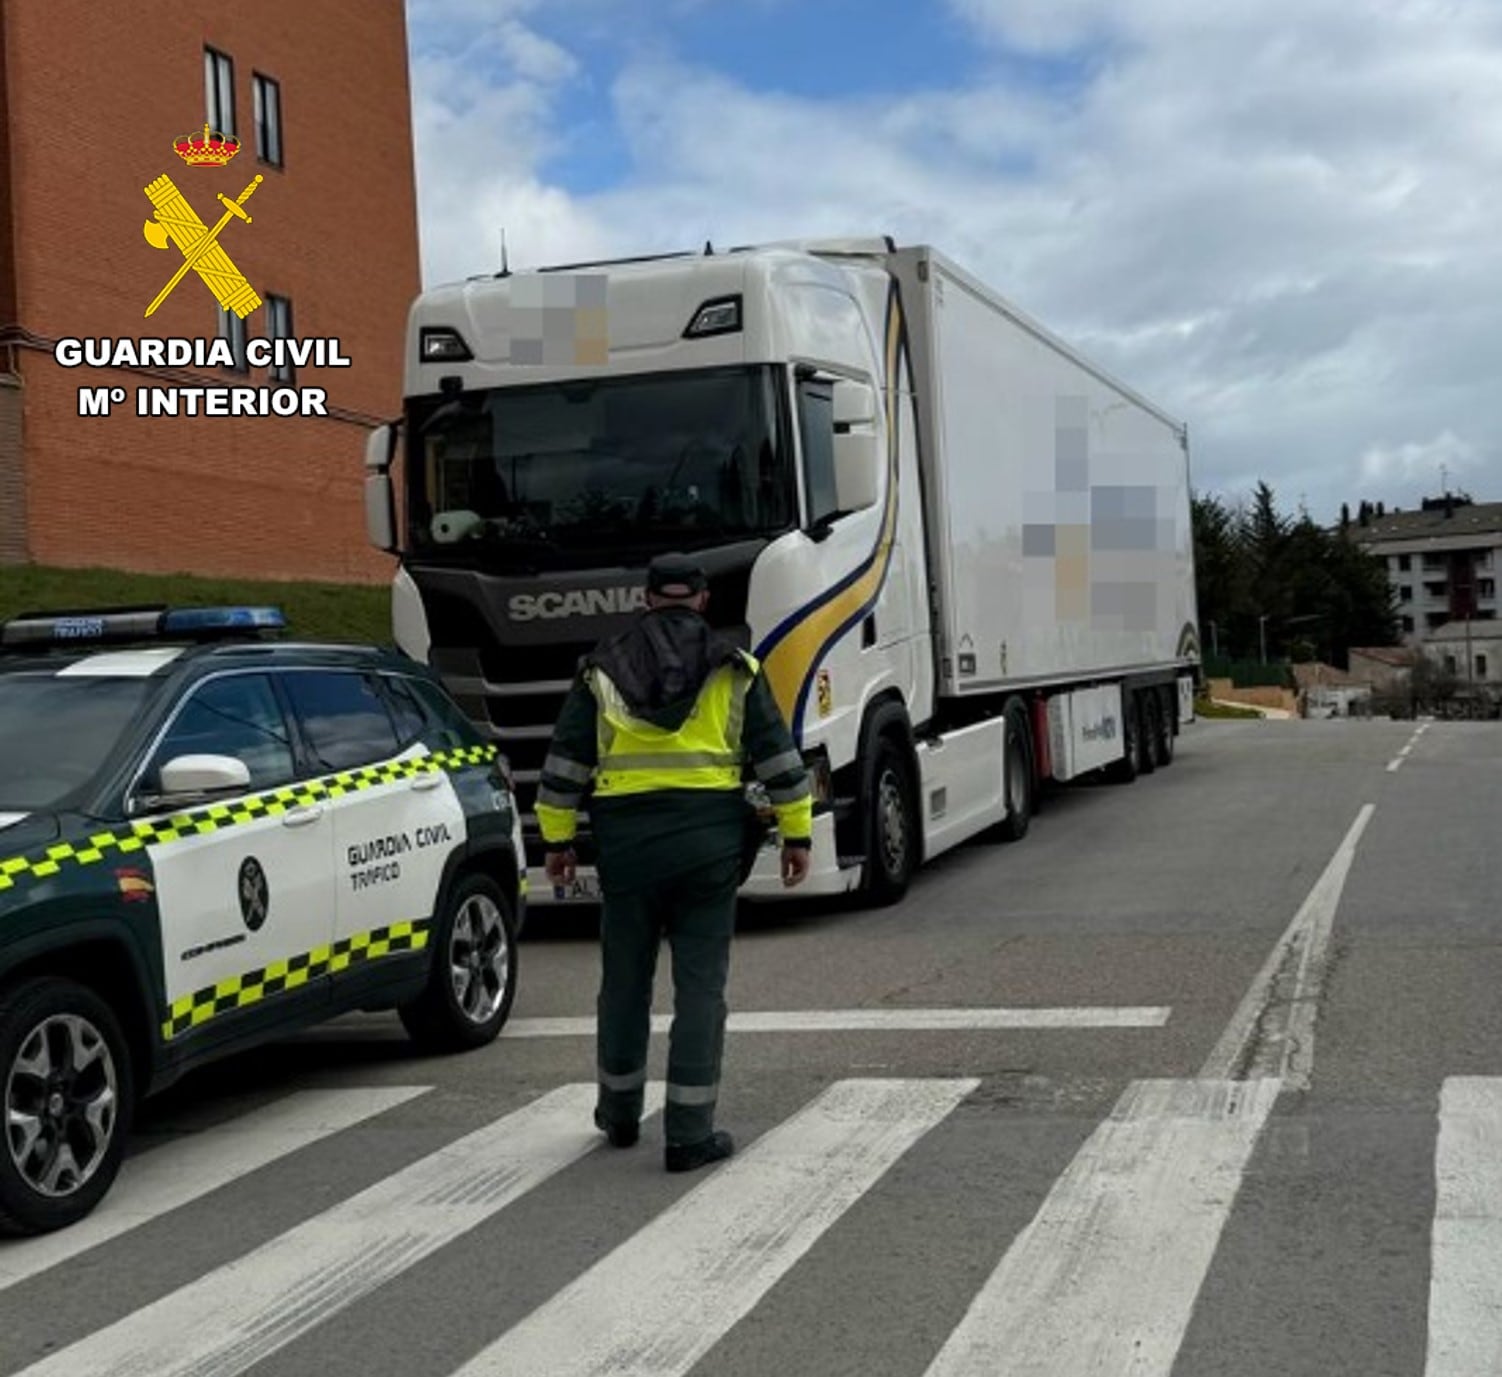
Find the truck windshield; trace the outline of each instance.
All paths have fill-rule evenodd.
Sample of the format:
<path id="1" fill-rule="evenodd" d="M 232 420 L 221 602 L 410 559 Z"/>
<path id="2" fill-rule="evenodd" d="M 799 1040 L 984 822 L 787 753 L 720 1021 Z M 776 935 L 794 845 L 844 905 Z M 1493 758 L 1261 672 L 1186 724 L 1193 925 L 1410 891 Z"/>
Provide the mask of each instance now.
<path id="1" fill-rule="evenodd" d="M 143 677 L 60 676 L 54 672 L 0 674 L 0 814 L 52 808 L 95 777 L 142 707 L 153 682 Z"/>
<path id="2" fill-rule="evenodd" d="M 770 365 L 571 381 L 416 399 L 408 411 L 410 547 L 415 553 L 508 568 L 577 568 L 635 560 L 661 549 L 690 550 L 778 534 L 795 524 L 796 496 L 778 389 L 781 373 Z"/>

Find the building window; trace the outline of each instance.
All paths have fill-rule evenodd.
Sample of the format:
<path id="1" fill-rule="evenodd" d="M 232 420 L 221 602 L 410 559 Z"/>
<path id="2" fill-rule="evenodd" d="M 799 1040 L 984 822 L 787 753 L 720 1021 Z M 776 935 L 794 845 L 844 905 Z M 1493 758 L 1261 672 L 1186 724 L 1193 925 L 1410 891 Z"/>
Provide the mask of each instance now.
<path id="1" fill-rule="evenodd" d="M 1474 656 L 1476 676 L 1483 679 L 1487 677 L 1488 671 L 1488 665 L 1487 656 L 1482 653 L 1478 653 Z"/>
<path id="2" fill-rule="evenodd" d="M 266 320 L 267 338 L 272 341 L 293 339 L 292 309 L 289 298 L 271 295 L 266 298 L 267 313 Z M 271 382 L 289 385 L 294 384 L 294 368 L 289 361 L 277 362 L 274 357 L 268 373 Z"/>
<path id="3" fill-rule="evenodd" d="M 220 308 L 218 315 L 218 338 L 229 341 L 235 362 L 232 366 L 232 371 L 246 373 L 249 369 L 247 354 L 247 333 L 244 320 L 234 312 Z"/>
<path id="4" fill-rule="evenodd" d="M 1439 628 L 1445 624 L 1449 619 L 1448 614 L 1444 612 L 1435 613 L 1431 612 L 1426 615 L 1426 628 L 1432 631 Z"/>
<path id="5" fill-rule="evenodd" d="M 1401 625 L 1403 633 L 1408 634 L 1413 633 L 1415 625 L 1413 617 L 1405 615 L 1401 617 Z"/>
<path id="6" fill-rule="evenodd" d="M 1399 589 L 1399 600 L 1402 602 L 1408 602 L 1412 601 L 1412 585 L 1401 585 Z"/>
<path id="7" fill-rule="evenodd" d="M 1400 571 L 1405 572 L 1410 571 L 1411 567 L 1411 556 L 1406 554 L 1398 556 L 1398 567 Z"/>
<path id="8" fill-rule="evenodd" d="M 253 96 L 256 149 L 258 159 L 278 167 L 283 165 L 279 82 L 259 74 L 253 74 Z"/>
<path id="9" fill-rule="evenodd" d="M 216 129 L 227 135 L 236 134 L 233 61 L 229 56 L 207 47 L 204 51 L 205 65 L 206 117 L 212 129 Z"/>
<path id="10" fill-rule="evenodd" d="M 1457 665 L 1455 657 L 1450 654 L 1445 654 L 1443 658 L 1443 666 L 1445 674 L 1454 675 L 1457 671 Z"/>
<path id="11" fill-rule="evenodd" d="M 1442 598 L 1447 596 L 1448 586 L 1445 581 L 1426 581 L 1424 586 L 1427 595 L 1432 598 Z"/>
<path id="12" fill-rule="evenodd" d="M 1423 570 L 1428 571 L 1441 571 L 1447 569 L 1447 561 L 1444 556 L 1430 554 L 1423 557 Z"/>
<path id="13" fill-rule="evenodd" d="M 1496 596 L 1496 584 L 1494 578 L 1481 578 L 1478 583 L 1478 596 L 1485 598 L 1491 598 Z"/>

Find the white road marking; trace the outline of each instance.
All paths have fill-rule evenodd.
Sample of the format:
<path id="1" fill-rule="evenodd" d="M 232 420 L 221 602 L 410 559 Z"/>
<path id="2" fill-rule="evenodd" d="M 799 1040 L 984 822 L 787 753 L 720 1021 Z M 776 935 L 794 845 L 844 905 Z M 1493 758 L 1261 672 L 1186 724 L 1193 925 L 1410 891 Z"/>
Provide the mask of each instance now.
<path id="1" fill-rule="evenodd" d="M 1447 1078 L 1442 1087 L 1435 1165 L 1437 1196 L 1432 1235 L 1432 1256 L 1426 1377 L 1494 1377 L 1502 1368 L 1502 1078 Z"/>
<path id="2" fill-rule="evenodd" d="M 479 1224 L 605 1141 L 591 1125 L 594 1085 L 567 1085 L 422 1159 L 217 1270 L 25 1370 L 25 1377 L 233 1377 L 249 1368 Z M 649 1086 L 649 1107 L 661 1106 L 662 1085 Z"/>
<path id="3" fill-rule="evenodd" d="M 670 1377 L 687 1372 L 900 1157 L 980 1084 L 976 1079 L 841 1081 L 713 1173 L 678 1202 L 474 1358 L 455 1377 L 587 1377 Z"/>
<path id="4" fill-rule="evenodd" d="M 1280 1089 L 1276 1079 L 1243 1082 L 1135 1081 L 1057 1181 L 1034 1218 L 1017 1238 L 927 1372 L 929 1377 L 993 1377 L 999 1373 L 1060 1377 L 1113 1373 L 1142 1377 L 1169 1374 L 1250 1155 Z"/>
<path id="5" fill-rule="evenodd" d="M 1418 726 L 1408 741 L 1398 752 L 1394 759 L 1387 764 L 1387 772 L 1396 772 L 1410 754 L 1419 740 L 1431 724 L 1423 723 Z"/>
<path id="6" fill-rule="evenodd" d="M 1199 1074 L 1203 1080 L 1228 1079 L 1238 1075 L 1271 1076 L 1293 1089 L 1307 1089 L 1312 1073 L 1315 1023 L 1333 921 L 1358 843 L 1374 811 L 1374 804 L 1364 804 L 1352 825 L 1244 997 Z"/>
<path id="7" fill-rule="evenodd" d="M 0 1242 L 0 1291 L 209 1193 L 284 1156 L 426 1093 L 431 1088 L 423 1085 L 299 1091 L 247 1116 L 162 1145 L 124 1163 L 117 1182 L 92 1214 L 65 1230 L 29 1239 Z"/>
<path id="8" fill-rule="evenodd" d="M 1164 1006 L 1129 1007 L 989 1008 L 860 1008 L 844 1010 L 811 1010 L 731 1012 L 726 1027 L 729 1033 L 788 1033 L 858 1031 L 962 1031 L 971 1030 L 1145 1028 L 1161 1027 L 1168 1022 L 1172 1009 Z M 502 1031 L 501 1037 L 524 1038 L 594 1036 L 597 1021 L 592 1017 L 539 1017 L 512 1019 Z M 662 1033 L 670 1029 L 671 1015 L 653 1015 L 652 1031 Z"/>

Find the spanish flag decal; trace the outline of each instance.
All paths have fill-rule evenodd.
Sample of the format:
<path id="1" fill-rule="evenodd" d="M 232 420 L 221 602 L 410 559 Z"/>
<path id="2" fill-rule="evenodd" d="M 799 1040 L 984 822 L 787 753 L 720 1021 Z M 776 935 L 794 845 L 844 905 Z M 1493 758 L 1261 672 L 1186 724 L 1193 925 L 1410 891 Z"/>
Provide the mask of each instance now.
<path id="1" fill-rule="evenodd" d="M 154 885 L 143 872 L 133 869 L 117 869 L 115 873 L 118 889 L 126 902 L 144 902 L 150 899 L 155 893 Z"/>
<path id="2" fill-rule="evenodd" d="M 796 739 L 802 741 L 802 717 L 818 665 L 833 644 L 874 608 L 886 580 L 897 527 L 898 503 L 899 422 L 904 366 L 910 369 L 907 336 L 898 287 L 894 280 L 888 294 L 884 357 L 884 389 L 888 444 L 888 469 L 885 504 L 875 546 L 862 563 L 850 574 L 790 616 L 767 636 L 756 651 L 778 704 Z"/>

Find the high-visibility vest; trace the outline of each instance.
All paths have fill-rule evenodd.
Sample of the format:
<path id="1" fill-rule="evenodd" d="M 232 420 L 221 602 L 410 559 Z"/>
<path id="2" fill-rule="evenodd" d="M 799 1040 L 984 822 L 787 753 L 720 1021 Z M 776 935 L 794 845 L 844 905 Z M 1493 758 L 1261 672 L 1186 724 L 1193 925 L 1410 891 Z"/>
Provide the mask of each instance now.
<path id="1" fill-rule="evenodd" d="M 724 664 L 709 674 L 687 719 L 676 731 L 662 728 L 633 715 L 616 685 L 600 667 L 589 669 L 587 679 L 597 703 L 598 755 L 595 794 L 601 798 L 673 789 L 700 790 L 732 790 L 742 787 L 742 738 L 746 696 L 759 667 L 754 658 L 740 651 L 742 664 Z"/>

